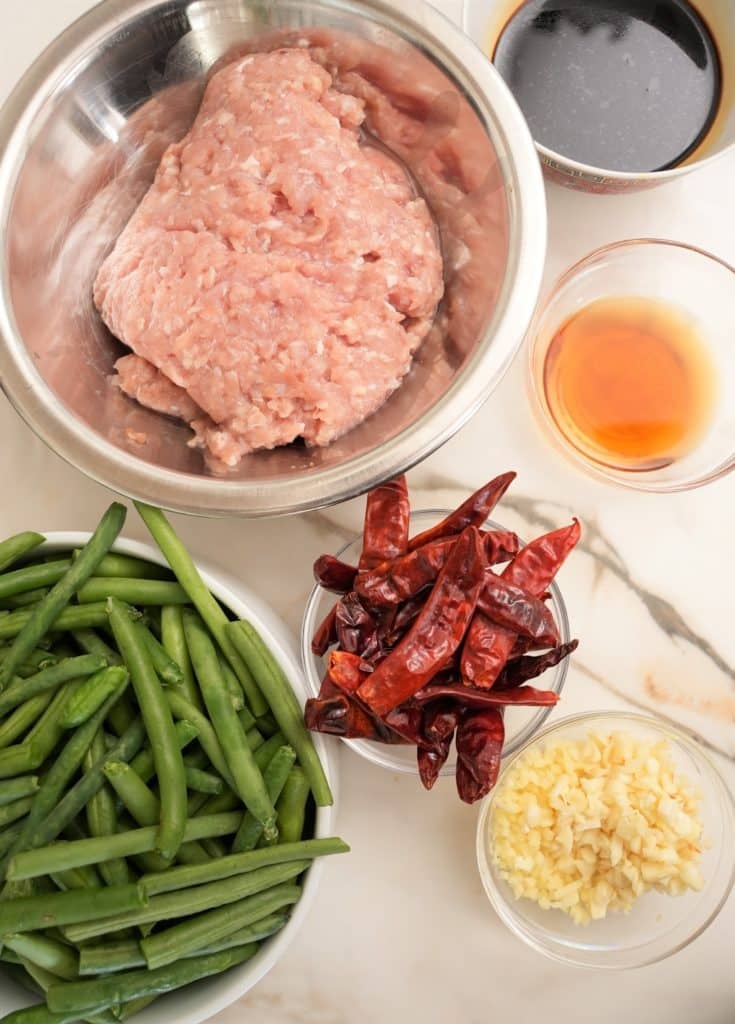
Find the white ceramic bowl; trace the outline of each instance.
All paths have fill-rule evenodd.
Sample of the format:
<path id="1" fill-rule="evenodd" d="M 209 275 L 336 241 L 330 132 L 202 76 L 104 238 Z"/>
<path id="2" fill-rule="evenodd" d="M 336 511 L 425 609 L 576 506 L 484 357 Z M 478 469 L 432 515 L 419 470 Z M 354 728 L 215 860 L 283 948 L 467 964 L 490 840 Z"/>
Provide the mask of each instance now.
<path id="1" fill-rule="evenodd" d="M 134 1019 L 141 1024 L 199 1024 L 242 997 L 270 971 L 294 940 L 315 900 L 323 867 L 323 859 L 317 859 L 304 877 L 302 897 L 293 909 L 290 920 L 280 932 L 266 941 L 253 959 L 220 975 L 209 978 L 162 997 Z M 272 609 L 246 587 L 225 572 L 205 565 L 196 559 L 202 578 L 216 598 L 236 615 L 252 622 L 284 669 L 298 698 L 305 701 L 306 690 L 292 638 Z M 337 793 L 337 771 L 333 748 L 316 734 L 314 741 L 335 799 L 334 806 L 316 809 L 314 837 L 326 837 L 334 834 Z M 31 1002 L 30 996 L 2 971 L 0 966 L 0 1017 Z M 40 550 L 49 553 L 82 546 L 89 538 L 89 532 L 46 532 L 47 542 Z M 145 543 L 119 538 L 112 551 L 145 559 L 160 565 L 168 564 L 157 549 Z"/>
<path id="2" fill-rule="evenodd" d="M 318 626 L 337 600 L 337 596 L 316 585 L 310 595 L 303 618 L 301 636 L 301 653 L 310 697 L 318 696 L 326 665 L 325 659 L 315 656 L 311 649 L 311 640 Z M 365 740 L 349 739 L 343 741 L 363 758 L 379 766 L 403 774 L 418 774 L 415 747 L 406 745 L 389 745 Z M 504 758 L 510 756 L 542 727 L 553 707 L 516 707 L 508 706 L 504 712 L 505 728 Z M 560 644 L 570 641 L 570 629 L 566 607 L 558 586 L 552 582 L 550 605 L 560 633 Z M 566 658 L 555 668 L 548 671 L 532 683 L 540 689 L 548 689 L 561 694 L 569 667 L 570 658 Z M 446 509 L 416 511 L 411 513 L 412 534 L 422 531 L 441 521 L 450 511 Z M 361 549 L 362 537 L 358 536 L 336 553 L 337 557 L 351 564 L 357 564 Z M 456 751 L 453 744 L 449 757 L 439 774 L 453 776 L 456 770 Z M 507 529 L 502 525 L 489 519 L 484 525 L 485 529 Z"/>

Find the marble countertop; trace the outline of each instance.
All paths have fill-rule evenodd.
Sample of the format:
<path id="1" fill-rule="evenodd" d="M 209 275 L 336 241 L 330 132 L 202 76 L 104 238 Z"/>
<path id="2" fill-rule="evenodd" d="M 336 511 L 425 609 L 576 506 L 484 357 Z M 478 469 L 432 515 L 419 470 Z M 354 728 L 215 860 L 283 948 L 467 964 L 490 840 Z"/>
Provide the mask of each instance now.
<path id="1" fill-rule="evenodd" d="M 540 1014 L 551 1022 L 596 1020 L 601 1024 L 627 1019 L 639 1024 L 729 1024 L 733 1018 L 735 990 L 731 940 L 735 930 L 735 896 L 705 935 L 671 960 L 636 972 L 617 974 L 572 969 L 544 960 L 509 934 L 487 904 L 474 863 L 475 810 L 458 803 L 451 780 L 441 780 L 433 794 L 423 793 L 416 780 L 382 771 L 342 748 L 339 831 L 353 846 L 353 854 L 327 865 L 319 901 L 290 952 L 254 992 L 216 1018 L 218 1024 L 378 1024 L 388 1021 L 428 1024 L 481 1024 L 488 1020 L 535 1021 Z M 721 579 L 735 564 L 735 475 L 696 492 L 665 497 L 626 492 L 594 481 L 555 455 L 538 432 L 522 394 L 525 365 L 520 357 L 490 402 L 456 438 L 409 475 L 416 506 L 453 504 L 486 478 L 511 467 L 520 475 L 501 517 L 527 536 L 579 514 L 586 527 L 584 549 L 560 577 L 574 632 L 584 640 L 570 673 L 559 713 L 634 706 L 652 709 L 698 732 L 735 788 L 735 649 L 731 588 Z M 650 192 L 626 197 L 589 197 L 548 186 L 550 237 L 547 283 L 569 264 L 601 244 L 630 237 L 653 236 L 686 240 L 735 262 L 735 158 Z M 193 552 L 224 565 L 261 593 L 296 631 L 310 584 L 310 562 L 360 525 L 361 501 L 287 520 L 254 522 L 178 520 L 176 524 Z M 1 456 L 5 491 L 0 518 L 0 535 L 31 526 L 49 529 L 91 528 L 111 496 L 44 448 L 0 397 Z M 5 20 L 0 50 L 0 100 L 43 45 L 90 4 L 87 0 L 14 0 L 15 16 Z M 125 532 L 142 538 L 145 530 L 133 515 Z M 455 14 L 455 0 L 436 4 Z"/>

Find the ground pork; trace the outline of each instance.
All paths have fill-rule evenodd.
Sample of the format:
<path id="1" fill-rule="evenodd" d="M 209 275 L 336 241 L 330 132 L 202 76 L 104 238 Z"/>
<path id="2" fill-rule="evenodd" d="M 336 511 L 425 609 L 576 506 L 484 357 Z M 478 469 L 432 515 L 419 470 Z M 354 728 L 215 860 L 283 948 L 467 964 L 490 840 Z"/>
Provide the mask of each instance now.
<path id="1" fill-rule="evenodd" d="M 189 420 L 214 465 L 235 466 L 244 454 L 304 439 L 308 445 L 326 445 L 374 413 L 400 383 L 429 328 L 443 290 L 441 254 L 430 213 L 397 160 L 360 137 L 365 103 L 332 87 L 331 75 L 303 50 L 289 49 L 243 57 L 212 76 L 190 133 L 166 151 L 152 185 L 98 273 L 93 296 L 107 326 L 141 359 L 118 364 L 120 387 L 142 403 Z"/>

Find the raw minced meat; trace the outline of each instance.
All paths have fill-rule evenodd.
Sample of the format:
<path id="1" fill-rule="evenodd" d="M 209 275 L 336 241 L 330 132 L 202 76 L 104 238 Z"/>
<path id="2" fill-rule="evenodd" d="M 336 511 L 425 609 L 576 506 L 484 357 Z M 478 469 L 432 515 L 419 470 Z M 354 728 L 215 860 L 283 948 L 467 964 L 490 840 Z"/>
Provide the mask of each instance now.
<path id="1" fill-rule="evenodd" d="M 429 328 L 443 289 L 441 255 L 431 215 L 398 161 L 360 137 L 364 101 L 334 89 L 330 74 L 303 50 L 288 49 L 246 56 L 213 75 L 189 135 L 167 149 L 151 187 L 102 266 L 95 284 L 94 298 L 108 327 L 142 360 L 121 365 L 119 386 L 144 404 L 188 419 L 213 463 L 234 466 L 247 453 L 304 439 L 308 445 L 326 445 L 375 412 L 401 381 Z"/>

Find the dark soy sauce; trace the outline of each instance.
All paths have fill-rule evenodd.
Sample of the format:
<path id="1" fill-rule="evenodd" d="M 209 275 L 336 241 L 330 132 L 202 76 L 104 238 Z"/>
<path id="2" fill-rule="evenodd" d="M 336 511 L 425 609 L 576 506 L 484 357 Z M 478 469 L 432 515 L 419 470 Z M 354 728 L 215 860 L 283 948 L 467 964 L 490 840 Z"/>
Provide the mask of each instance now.
<path id="1" fill-rule="evenodd" d="M 606 169 L 631 172 L 645 172 L 675 167 L 695 150 L 709 130 L 716 115 L 721 93 L 721 68 L 716 46 L 704 21 L 685 0 L 528 0 L 507 23 L 492 59 L 516 96 L 537 142 L 569 158 Z"/>

